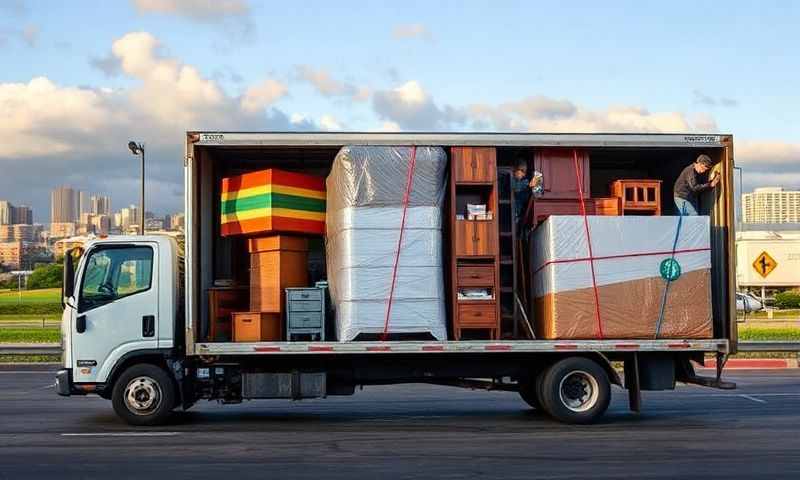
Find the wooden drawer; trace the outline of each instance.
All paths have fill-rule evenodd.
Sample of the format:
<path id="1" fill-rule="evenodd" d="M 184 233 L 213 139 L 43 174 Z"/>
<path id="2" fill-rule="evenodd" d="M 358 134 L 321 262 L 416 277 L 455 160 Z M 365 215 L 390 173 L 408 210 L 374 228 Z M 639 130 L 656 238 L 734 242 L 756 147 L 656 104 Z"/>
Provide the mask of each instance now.
<path id="1" fill-rule="evenodd" d="M 291 311 L 287 314 L 289 329 L 310 328 L 322 328 L 322 312 L 313 312 Z"/>
<path id="2" fill-rule="evenodd" d="M 460 287 L 490 287 L 494 288 L 495 278 L 494 266 L 478 266 L 474 265 L 470 266 L 463 265 L 457 267 L 457 285 Z"/>
<path id="3" fill-rule="evenodd" d="M 493 183 L 496 179 L 496 152 L 495 148 L 489 147 L 453 147 L 451 150 L 455 182 L 470 183 Z"/>
<path id="4" fill-rule="evenodd" d="M 458 322 L 461 327 L 478 328 L 497 328 L 496 305 L 493 303 L 471 304 L 465 302 L 458 305 Z"/>
<path id="5" fill-rule="evenodd" d="M 233 334 L 235 342 L 279 341 L 282 339 L 282 328 L 281 315 L 277 313 L 249 312 L 236 312 L 232 314 L 233 318 Z"/>
<path id="6" fill-rule="evenodd" d="M 287 289 L 288 299 L 291 301 L 306 301 L 310 300 L 315 301 L 322 301 L 322 290 L 317 288 L 312 289 Z"/>

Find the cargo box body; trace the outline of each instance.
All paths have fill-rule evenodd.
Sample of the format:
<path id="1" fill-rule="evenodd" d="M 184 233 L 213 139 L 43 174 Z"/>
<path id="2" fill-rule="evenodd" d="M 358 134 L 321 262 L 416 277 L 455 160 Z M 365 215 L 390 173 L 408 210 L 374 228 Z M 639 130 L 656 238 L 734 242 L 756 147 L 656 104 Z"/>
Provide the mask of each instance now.
<path id="1" fill-rule="evenodd" d="M 564 349 L 605 353 L 640 351 L 736 352 L 734 291 L 733 218 L 733 143 L 729 135 L 559 134 L 322 133 L 279 133 L 189 132 L 185 165 L 186 233 L 185 351 L 189 355 L 218 355 L 222 356 L 368 354 L 461 352 L 465 353 L 554 352 Z M 610 200 L 609 184 L 618 178 L 653 178 L 661 181 L 662 218 L 672 232 L 676 218 L 672 209 L 672 183 L 681 169 L 699 154 L 709 154 L 718 164 L 722 179 L 717 190 L 705 193 L 700 200 L 708 235 L 697 242 L 709 248 L 703 255 L 680 254 L 677 258 L 684 270 L 668 291 L 662 328 L 656 336 L 655 327 L 660 315 L 664 278 L 651 275 L 655 264 L 646 263 L 649 274 L 598 284 L 603 335 L 598 336 L 592 285 L 580 284 L 564 291 L 541 288 L 538 302 L 535 284 L 521 285 L 517 291 L 499 293 L 520 296 L 520 303 L 528 302 L 535 317 L 554 318 L 553 322 L 537 322 L 534 338 L 521 336 L 490 341 L 452 341 L 437 333 L 431 341 L 345 342 L 251 342 L 225 343 L 208 341 L 209 314 L 206 293 L 218 279 L 249 279 L 249 263 L 235 238 L 221 236 L 221 179 L 273 168 L 319 178 L 328 177 L 335 158 L 344 146 L 411 146 L 448 152 L 452 146 L 496 147 L 499 168 L 508 168 L 520 152 L 530 155 L 531 166 L 539 159 L 537 152 L 552 149 L 580 149 L 580 162 L 591 162 L 591 173 L 582 170 L 591 191 L 585 192 L 587 213 L 620 212 L 620 206 Z M 385 297 L 386 278 L 393 265 L 391 253 L 372 249 L 371 245 L 385 242 L 389 232 L 351 227 L 375 225 L 372 214 L 380 226 L 395 223 L 403 209 L 363 213 L 347 209 L 362 207 L 362 203 L 397 195 L 405 181 L 404 170 L 387 160 L 385 167 L 397 183 L 392 188 L 360 191 L 349 187 L 353 198 L 342 196 L 342 205 L 327 203 L 327 223 L 344 226 L 330 236 L 331 247 L 347 254 L 350 264 L 334 266 L 334 270 L 367 263 L 378 267 L 375 277 L 352 275 L 341 297 L 356 300 L 347 314 L 355 325 L 384 325 L 385 303 L 368 300 Z M 438 240 L 427 227 L 447 229 L 442 219 L 412 203 L 407 221 L 427 228 L 409 229 L 404 241 L 422 248 L 413 255 L 400 255 L 400 264 L 409 267 L 399 274 L 395 296 L 431 297 L 431 304 L 408 304 L 421 319 L 442 315 L 439 304 L 447 304 L 448 286 L 445 270 L 449 268 L 449 241 Z M 562 199 L 552 190 L 547 190 L 542 205 L 557 202 L 578 202 L 577 198 Z M 616 304 L 607 300 L 612 297 L 648 299 Z M 563 171 L 544 164 L 552 179 Z M 610 270 L 599 261 L 598 272 L 602 279 Z M 415 267 L 430 271 L 416 280 Z M 572 178 L 556 180 L 574 185 L 575 176 L 569 168 Z M 630 320 L 632 309 L 640 309 L 636 322 Z M 419 185 L 420 191 L 435 190 L 435 185 Z M 353 166 L 365 160 L 354 153 Z M 627 222 L 630 217 L 604 217 Z M 444 289 L 436 280 L 445 274 Z M 307 285 L 319 280 L 312 273 Z M 573 240 L 583 239 L 576 230 Z M 557 208 L 548 214 L 559 215 Z"/>

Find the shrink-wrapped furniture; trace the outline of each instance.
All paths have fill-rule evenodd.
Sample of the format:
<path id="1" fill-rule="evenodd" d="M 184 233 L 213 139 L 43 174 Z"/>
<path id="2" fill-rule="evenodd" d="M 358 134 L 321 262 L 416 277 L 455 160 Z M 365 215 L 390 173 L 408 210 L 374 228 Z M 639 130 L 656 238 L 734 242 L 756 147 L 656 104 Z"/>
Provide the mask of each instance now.
<path id="1" fill-rule="evenodd" d="M 442 266 L 441 207 L 444 191 L 447 156 L 441 148 L 427 147 L 349 146 L 341 149 L 337 155 L 327 180 L 326 247 L 327 272 L 331 298 L 335 311 L 336 334 L 339 341 L 350 341 L 362 334 L 366 336 L 407 334 L 428 335 L 440 340 L 446 340 L 446 323 Z"/>
<path id="2" fill-rule="evenodd" d="M 536 336 L 542 339 L 650 339 L 655 338 L 703 339 L 712 338 L 710 228 L 708 216 L 587 216 L 551 216 L 531 234 L 531 272 Z M 585 220 L 588 224 L 592 256 L 589 248 Z"/>

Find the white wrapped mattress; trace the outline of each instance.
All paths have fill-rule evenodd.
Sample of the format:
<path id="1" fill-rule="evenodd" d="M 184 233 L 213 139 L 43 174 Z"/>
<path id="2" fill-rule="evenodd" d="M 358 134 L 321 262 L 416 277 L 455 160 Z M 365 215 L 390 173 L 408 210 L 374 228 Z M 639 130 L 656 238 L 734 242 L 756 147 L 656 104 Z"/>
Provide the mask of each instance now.
<path id="1" fill-rule="evenodd" d="M 384 330 L 403 212 L 402 199 L 404 195 L 411 151 L 409 147 L 345 147 L 338 154 L 327 182 L 326 249 L 327 269 L 330 292 L 336 315 L 336 328 L 338 341 L 351 341 L 361 334 L 381 335 Z M 441 207 L 444 185 L 445 152 L 439 148 L 419 147 L 416 154 L 416 165 L 396 274 L 395 285 L 387 334 L 429 334 L 440 340 L 446 339 L 446 320 L 442 271 Z"/>

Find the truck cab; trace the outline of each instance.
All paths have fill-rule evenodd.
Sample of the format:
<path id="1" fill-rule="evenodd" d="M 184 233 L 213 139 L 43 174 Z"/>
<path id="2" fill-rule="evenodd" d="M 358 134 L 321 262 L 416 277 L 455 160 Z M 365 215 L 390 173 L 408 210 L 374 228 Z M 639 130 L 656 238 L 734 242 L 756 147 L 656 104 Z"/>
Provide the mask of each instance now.
<path id="1" fill-rule="evenodd" d="M 141 236 L 124 236 L 94 240 L 85 245 L 82 252 L 70 251 L 65 256 L 65 271 L 62 303 L 64 307 L 62 322 L 63 369 L 57 373 L 57 390 L 62 395 L 96 393 L 109 399 L 114 395 L 111 386 L 128 365 L 147 363 L 163 367 L 173 355 L 180 288 L 178 242 L 169 236 L 145 235 Z M 150 409 L 165 397 L 163 392 L 159 393 L 145 376 L 140 375 L 123 386 L 129 405 Z"/>

